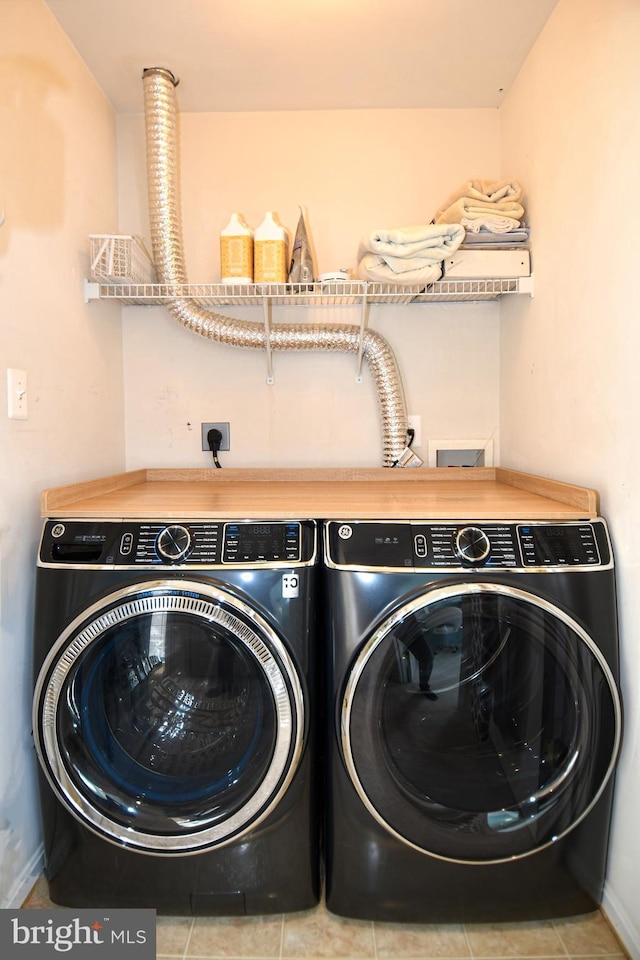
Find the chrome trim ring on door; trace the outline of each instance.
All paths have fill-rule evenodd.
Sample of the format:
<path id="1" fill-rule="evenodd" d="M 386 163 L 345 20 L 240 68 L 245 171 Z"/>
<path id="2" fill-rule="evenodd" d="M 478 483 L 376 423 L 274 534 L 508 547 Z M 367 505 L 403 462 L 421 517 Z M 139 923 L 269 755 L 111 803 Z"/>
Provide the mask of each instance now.
<path id="1" fill-rule="evenodd" d="M 522 589 L 493 583 L 456 583 L 426 591 L 400 607 L 379 625 L 360 651 L 348 675 L 340 712 L 340 735 L 344 760 L 349 777 L 363 804 L 374 819 L 390 834 L 405 845 L 427 856 L 453 863 L 478 864 L 509 862 L 529 856 L 552 845 L 576 827 L 594 807 L 612 776 L 620 749 L 622 734 L 622 708 L 620 695 L 612 672 L 598 647 L 580 625 L 569 615 L 553 604 Z M 613 747 L 607 768 L 598 789 L 588 805 L 572 821 L 568 827 L 545 843 L 523 852 L 493 859 L 473 860 L 450 857 L 427 849 L 415 843 L 396 830 L 372 802 L 358 774 L 351 739 L 351 716 L 358 685 L 370 659 L 379 646 L 400 622 L 418 610 L 424 610 L 440 601 L 447 601 L 475 594 L 503 596 L 528 604 L 557 619 L 577 635 L 596 661 L 606 680 L 612 700 L 615 729 Z M 566 766 L 560 778 L 554 782 L 556 786 L 570 774 Z M 577 758 L 575 754 L 567 762 L 574 765 Z"/>
<path id="2" fill-rule="evenodd" d="M 278 803 L 292 780 L 302 754 L 305 724 L 303 691 L 295 666 L 282 640 L 258 612 L 237 598 L 211 584 L 182 580 L 162 580 L 141 583 L 116 591 L 89 607 L 64 630 L 47 656 L 35 686 L 33 718 L 36 751 L 43 769 L 58 798 L 72 813 L 103 839 L 144 852 L 157 854 L 194 853 L 208 847 L 219 847 L 239 838 L 265 819 Z M 56 733 L 57 712 L 68 675 L 84 652 L 109 629 L 151 612 L 178 612 L 215 623 L 229 631 L 253 657 L 264 676 L 273 698 L 276 726 L 275 744 L 266 775 L 244 805 L 229 817 L 209 828 L 174 834 L 155 834 L 139 831 L 111 819 L 95 807 L 79 789 L 66 768 Z"/>

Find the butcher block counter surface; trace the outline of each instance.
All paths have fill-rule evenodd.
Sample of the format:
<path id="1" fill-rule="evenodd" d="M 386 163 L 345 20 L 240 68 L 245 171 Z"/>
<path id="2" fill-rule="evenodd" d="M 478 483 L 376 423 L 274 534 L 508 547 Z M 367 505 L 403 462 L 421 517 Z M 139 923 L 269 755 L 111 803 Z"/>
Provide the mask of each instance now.
<path id="1" fill-rule="evenodd" d="M 598 494 L 594 490 L 502 468 L 316 469 L 151 469 L 139 470 L 42 491 L 41 511 L 44 518 L 112 518 L 172 520 L 201 519 L 387 519 L 564 520 L 593 518 L 599 514 Z"/>

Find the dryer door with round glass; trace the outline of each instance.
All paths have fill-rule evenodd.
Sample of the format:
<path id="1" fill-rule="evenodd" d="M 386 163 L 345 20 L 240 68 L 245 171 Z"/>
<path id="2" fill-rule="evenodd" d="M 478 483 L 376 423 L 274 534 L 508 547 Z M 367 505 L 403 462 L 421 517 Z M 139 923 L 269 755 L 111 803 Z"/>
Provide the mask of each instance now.
<path id="1" fill-rule="evenodd" d="M 477 582 L 436 587 L 406 603 L 378 625 L 356 657 L 348 676 L 340 716 L 343 756 L 353 784 L 370 812 L 389 832 L 413 848 L 436 857 L 459 862 L 495 862 L 525 856 L 551 844 L 576 826 L 593 807 L 613 772 L 621 737 L 621 704 L 613 676 L 602 654 L 577 622 L 553 604 L 521 589 Z"/>
<path id="2" fill-rule="evenodd" d="M 254 828 L 275 807 L 294 775 L 302 750 L 305 721 L 301 680 L 281 638 L 258 612 L 213 584 L 168 579 L 121 589 L 94 605 L 66 629 L 54 645 L 37 681 L 34 705 L 34 727 L 39 758 L 53 789 L 72 814 L 105 839 L 137 849 L 159 853 L 186 853 L 226 844 Z"/>

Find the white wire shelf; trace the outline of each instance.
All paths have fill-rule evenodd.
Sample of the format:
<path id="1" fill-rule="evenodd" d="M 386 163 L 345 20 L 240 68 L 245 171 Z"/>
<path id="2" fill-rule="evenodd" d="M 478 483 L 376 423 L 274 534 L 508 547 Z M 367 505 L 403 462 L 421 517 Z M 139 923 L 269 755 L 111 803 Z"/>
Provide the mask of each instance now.
<path id="1" fill-rule="evenodd" d="M 273 323 L 272 308 L 278 306 L 330 307 L 343 306 L 360 306 L 360 331 L 356 373 L 356 382 L 362 382 L 364 336 L 368 323 L 369 308 L 373 304 L 405 304 L 464 301 L 473 302 L 495 300 L 502 296 L 512 294 L 533 294 L 533 276 L 524 278 L 438 280 L 425 288 L 400 286 L 381 283 L 355 281 L 303 284 L 250 284 L 246 285 L 212 284 L 128 284 L 85 281 L 85 300 L 106 299 L 116 300 L 125 305 L 160 305 L 179 300 L 188 300 L 203 307 L 254 306 L 262 307 L 266 344 L 267 383 L 274 384 L 273 360 L 270 342 L 270 331 Z"/>
<path id="2" fill-rule="evenodd" d="M 294 306 L 327 307 L 360 304 L 405 304 L 414 303 L 493 300 L 508 294 L 533 294 L 533 277 L 506 278 L 439 280 L 426 287 L 409 287 L 373 282 L 352 281 L 305 284 L 184 284 L 176 285 L 152 283 L 148 284 L 101 283 L 85 280 L 85 300 L 114 299 L 126 305 L 158 305 L 178 299 L 188 299 L 204 307 L 229 306 Z"/>

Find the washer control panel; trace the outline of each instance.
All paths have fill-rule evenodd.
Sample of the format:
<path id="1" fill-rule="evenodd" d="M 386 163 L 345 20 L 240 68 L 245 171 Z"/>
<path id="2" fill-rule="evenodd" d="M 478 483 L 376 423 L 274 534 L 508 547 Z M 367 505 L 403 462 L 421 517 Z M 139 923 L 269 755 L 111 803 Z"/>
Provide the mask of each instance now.
<path id="1" fill-rule="evenodd" d="M 512 567 L 517 565 L 519 558 L 514 526 L 506 524 L 444 524 L 412 524 L 413 539 L 417 566 L 443 567 L 482 566 L 488 564 L 492 566 Z"/>
<path id="2" fill-rule="evenodd" d="M 316 524 L 314 520 L 294 521 L 188 521 L 182 522 L 61 520 L 45 522 L 38 563 L 45 566 L 132 567 L 176 566 L 187 567 L 275 565 L 291 565 L 311 562 L 316 555 Z"/>
<path id="3" fill-rule="evenodd" d="M 528 523 L 506 522 L 438 522 L 330 521 L 325 526 L 325 540 L 328 564 L 332 566 L 378 569 L 443 570 L 535 570 L 602 567 L 611 565 L 611 549 L 605 521 L 598 519 L 588 522 Z"/>

